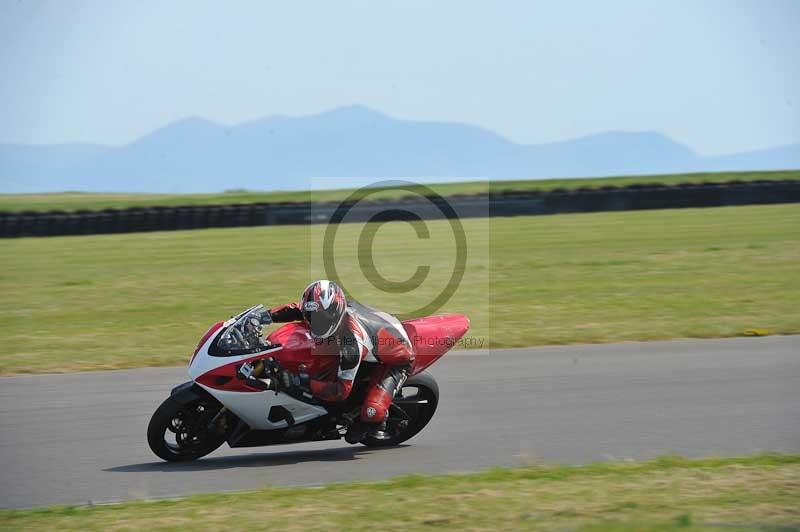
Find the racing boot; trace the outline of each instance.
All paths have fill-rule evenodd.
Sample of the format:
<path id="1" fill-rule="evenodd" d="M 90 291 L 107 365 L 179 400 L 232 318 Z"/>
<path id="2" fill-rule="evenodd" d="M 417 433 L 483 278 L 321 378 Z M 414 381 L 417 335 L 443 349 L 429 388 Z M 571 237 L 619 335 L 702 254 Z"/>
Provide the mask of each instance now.
<path id="1" fill-rule="evenodd" d="M 385 420 L 378 424 L 373 429 L 369 435 L 373 438 L 379 440 L 387 440 L 391 438 L 387 431 L 387 421 Z"/>
<path id="2" fill-rule="evenodd" d="M 367 437 L 371 430 L 373 424 L 360 421 L 355 421 L 348 429 L 345 435 L 345 440 L 351 444 L 359 443 Z"/>

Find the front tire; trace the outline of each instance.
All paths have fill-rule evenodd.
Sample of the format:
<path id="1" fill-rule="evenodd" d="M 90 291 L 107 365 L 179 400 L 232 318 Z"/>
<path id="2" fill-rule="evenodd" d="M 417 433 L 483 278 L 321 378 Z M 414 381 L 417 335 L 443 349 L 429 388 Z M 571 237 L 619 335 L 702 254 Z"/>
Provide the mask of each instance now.
<path id="1" fill-rule="evenodd" d="M 438 384 L 431 374 L 427 372 L 423 372 L 409 378 L 397 394 L 390 408 L 387 424 L 387 431 L 391 436 L 387 439 L 378 439 L 372 436 L 368 436 L 361 442 L 368 447 L 385 447 L 398 445 L 413 437 L 425 427 L 433 416 L 438 405 L 439 391 Z"/>
<path id="2" fill-rule="evenodd" d="M 147 437 L 150 448 L 159 457 L 167 461 L 191 461 L 206 455 L 218 448 L 226 439 L 225 431 L 216 426 L 209 429 L 207 425 L 221 409 L 221 404 L 209 398 L 200 398 L 183 405 L 168 397 L 155 411 L 148 426 Z"/>

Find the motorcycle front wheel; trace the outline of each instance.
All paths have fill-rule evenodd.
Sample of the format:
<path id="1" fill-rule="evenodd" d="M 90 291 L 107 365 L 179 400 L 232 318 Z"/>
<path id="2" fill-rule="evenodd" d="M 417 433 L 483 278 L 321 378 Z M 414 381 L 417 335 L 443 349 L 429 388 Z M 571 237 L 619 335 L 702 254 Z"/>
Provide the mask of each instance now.
<path id="1" fill-rule="evenodd" d="M 222 405 L 210 398 L 201 398 L 186 404 L 181 404 L 169 397 L 160 405 L 151 418 L 147 432 L 148 443 L 152 451 L 161 458 L 168 461 L 191 461 L 206 455 L 218 448 L 226 439 L 225 432 L 219 425 L 209 426 L 221 409 Z"/>
<path id="2" fill-rule="evenodd" d="M 409 378 L 395 397 L 389 411 L 386 430 L 390 438 L 380 439 L 368 435 L 362 442 L 365 446 L 376 447 L 384 447 L 398 445 L 414 436 L 426 426 L 435 413 L 439 398 L 439 391 L 437 381 L 427 372 L 423 372 Z"/>

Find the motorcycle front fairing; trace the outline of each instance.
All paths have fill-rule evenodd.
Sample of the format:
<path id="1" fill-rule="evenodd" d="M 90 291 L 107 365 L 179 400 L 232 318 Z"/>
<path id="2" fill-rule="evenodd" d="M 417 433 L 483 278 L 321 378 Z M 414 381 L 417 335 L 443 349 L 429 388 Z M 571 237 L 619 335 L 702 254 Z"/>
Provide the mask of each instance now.
<path id="1" fill-rule="evenodd" d="M 258 430 L 270 430 L 286 428 L 292 424 L 301 424 L 328 414 L 324 407 L 303 402 L 286 394 L 253 386 L 238 375 L 242 364 L 270 357 L 278 357 L 284 347 L 254 337 L 248 329 L 251 320 L 264 311 L 263 306 L 259 305 L 247 310 L 225 322 L 208 336 L 194 355 L 189 368 L 189 377 L 253 429 Z"/>

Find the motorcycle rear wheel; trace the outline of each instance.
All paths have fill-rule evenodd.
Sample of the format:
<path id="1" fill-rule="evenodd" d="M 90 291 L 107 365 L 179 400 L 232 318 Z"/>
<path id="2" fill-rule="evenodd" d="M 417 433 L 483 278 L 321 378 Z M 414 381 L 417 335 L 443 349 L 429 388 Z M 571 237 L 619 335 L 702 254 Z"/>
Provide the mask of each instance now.
<path id="1" fill-rule="evenodd" d="M 216 449 L 225 442 L 225 434 L 213 429 L 208 429 L 206 426 L 220 410 L 221 406 L 218 402 L 203 397 L 187 404 L 181 404 L 171 398 L 167 398 L 154 413 L 150 421 L 147 432 L 148 443 L 152 451 L 161 458 L 167 461 L 189 461 L 197 459 L 208 454 Z M 167 441 L 174 438 L 175 442 Z"/>
<path id="2" fill-rule="evenodd" d="M 391 406 L 387 423 L 387 433 L 391 436 L 387 439 L 379 439 L 368 435 L 361 443 L 370 447 L 386 447 L 398 445 L 413 437 L 425 427 L 433 416 L 437 408 L 439 397 L 438 383 L 429 372 L 422 372 L 408 379 L 396 396 Z M 408 422 L 403 426 L 404 416 Z M 416 392 L 409 394 L 414 388 Z M 398 408 L 403 412 L 398 412 Z"/>

